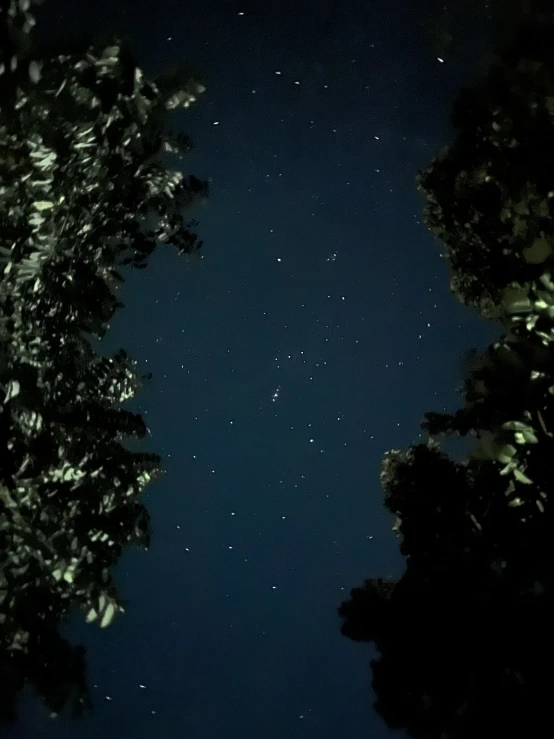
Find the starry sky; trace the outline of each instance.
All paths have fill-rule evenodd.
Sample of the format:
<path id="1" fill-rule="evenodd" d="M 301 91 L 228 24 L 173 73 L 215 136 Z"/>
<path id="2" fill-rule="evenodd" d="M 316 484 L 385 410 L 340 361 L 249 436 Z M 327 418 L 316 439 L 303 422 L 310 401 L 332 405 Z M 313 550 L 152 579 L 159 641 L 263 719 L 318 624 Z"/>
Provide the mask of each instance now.
<path id="1" fill-rule="evenodd" d="M 63 629 L 69 639 L 86 644 L 95 712 L 78 728 L 65 717 L 53 723 L 29 694 L 20 703 L 20 721 L 5 736 L 62 739 L 110 737 L 121 739 L 309 739 L 385 737 L 390 733 L 372 707 L 370 645 L 357 645 L 341 636 L 336 608 L 365 577 L 402 575 L 403 565 L 378 479 L 381 457 L 390 448 L 404 449 L 418 439 L 424 411 L 453 411 L 459 406 L 460 358 L 466 348 L 486 346 L 499 332 L 455 301 L 448 288 L 448 271 L 440 256 L 440 246 L 420 221 L 424 198 L 416 189 L 415 176 L 453 136 L 448 112 L 460 85 L 472 80 L 480 40 L 470 19 L 454 40 L 452 55 L 440 59 L 424 31 L 426 21 L 443 3 L 426 1 L 243 0 L 180 1 L 98 0 L 89 4 L 50 0 L 37 10 L 37 39 L 112 28 L 127 33 L 143 70 L 151 75 L 180 60 L 190 61 L 205 79 L 207 90 L 192 109 L 170 115 L 170 125 L 191 135 L 196 149 L 181 162 L 168 159 L 167 165 L 211 180 L 211 198 L 192 213 L 204 242 L 201 259 L 188 262 L 161 244 L 144 271 L 128 271 L 118 297 L 125 303 L 98 349 L 107 354 L 123 346 L 153 378 L 125 408 L 142 413 L 152 436 L 131 447 L 161 453 L 166 474 L 147 488 L 144 498 L 153 518 L 151 550 L 124 554 L 115 575 L 128 610 L 106 632 L 74 618 Z"/>

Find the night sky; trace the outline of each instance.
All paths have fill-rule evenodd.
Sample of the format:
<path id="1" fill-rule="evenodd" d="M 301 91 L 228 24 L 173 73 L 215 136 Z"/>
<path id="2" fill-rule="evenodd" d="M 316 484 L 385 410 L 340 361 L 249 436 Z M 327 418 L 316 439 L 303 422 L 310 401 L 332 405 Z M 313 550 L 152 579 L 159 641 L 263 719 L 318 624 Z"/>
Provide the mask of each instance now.
<path id="1" fill-rule="evenodd" d="M 112 28 L 128 33 L 142 69 L 151 75 L 178 61 L 190 61 L 206 81 L 207 90 L 190 110 L 169 115 L 169 124 L 190 134 L 196 149 L 181 162 L 170 156 L 166 165 L 211 181 L 211 197 L 189 214 L 200 221 L 197 231 L 204 240 L 202 259 L 186 261 L 173 248 L 160 245 L 145 271 L 128 270 L 118 296 L 125 304 L 100 348 L 105 354 L 124 347 L 153 378 L 125 408 L 143 414 L 152 435 L 133 447 L 161 454 L 166 474 L 147 488 L 144 499 L 152 516 L 153 538 L 149 552 L 126 552 L 116 569 L 116 582 L 128 608 L 107 631 L 84 623 L 80 613 L 63 630 L 68 639 L 86 644 L 95 712 L 79 726 L 66 717 L 53 722 L 31 696 L 20 702 L 20 720 L 6 737 L 81 739 L 350 739 L 387 737 L 390 733 L 372 707 L 370 660 L 376 652 L 341 636 L 337 608 L 366 577 L 402 575 L 404 565 L 379 483 L 380 459 L 389 448 L 404 449 L 418 439 L 424 411 L 453 411 L 460 405 L 461 355 L 467 348 L 485 346 L 500 332 L 457 303 L 448 288 L 448 271 L 437 243 L 420 220 L 424 199 L 416 190 L 415 176 L 453 136 L 448 112 L 459 87 L 472 80 L 480 38 L 455 38 L 450 54 L 439 60 L 423 24 L 444 3 L 397 0 L 369 3 L 326 0 L 121 1 L 116 10 L 110 0 L 83 3 L 48 0 L 36 11 L 38 39 Z"/>

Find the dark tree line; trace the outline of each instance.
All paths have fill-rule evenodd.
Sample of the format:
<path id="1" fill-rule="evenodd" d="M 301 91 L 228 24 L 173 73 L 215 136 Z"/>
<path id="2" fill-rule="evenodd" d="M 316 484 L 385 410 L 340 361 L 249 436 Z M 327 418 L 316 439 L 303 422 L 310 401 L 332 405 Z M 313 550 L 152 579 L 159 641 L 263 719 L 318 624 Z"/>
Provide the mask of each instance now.
<path id="1" fill-rule="evenodd" d="M 208 194 L 207 183 L 162 166 L 163 153 L 186 153 L 192 144 L 186 135 L 165 130 L 168 111 L 188 107 L 205 88 L 186 66 L 149 81 L 117 36 L 102 44 L 75 42 L 39 48 L 33 44 L 34 10 L 43 0 L 1 0 L 0 13 L 0 720 L 14 720 L 19 693 L 26 683 L 34 688 L 54 717 L 68 705 L 78 716 L 90 705 L 84 647 L 67 644 L 58 631 L 62 619 L 77 607 L 86 621 L 106 628 L 125 607 L 112 579 L 113 568 L 126 546 L 148 547 L 151 535 L 149 513 L 139 499 L 144 488 L 162 473 L 158 454 L 130 452 L 121 443 L 126 438 L 142 438 L 149 432 L 141 416 L 120 407 L 136 394 L 143 383 L 135 362 L 122 349 L 111 358 L 95 354 L 88 339 L 103 337 L 116 310 L 122 306 L 115 294 L 123 266 L 145 267 L 158 242 L 172 245 L 183 255 L 195 254 L 203 244 L 192 230 L 198 222 L 184 220 L 182 213 Z M 148 218 L 156 220 L 155 229 L 143 231 Z"/>
<path id="2" fill-rule="evenodd" d="M 368 579 L 339 607 L 342 634 L 354 640 L 374 643 L 380 656 L 372 661 L 375 707 L 389 726 L 421 739 L 542 736 L 550 732 L 554 658 L 553 557 L 554 403 L 554 167 L 554 19 L 543 12 L 534 15 L 527 9 L 509 41 L 495 51 L 493 64 L 476 86 L 461 90 L 451 113 L 457 140 L 418 175 L 418 187 L 426 198 L 424 221 L 439 241 L 451 269 L 451 290 L 462 303 L 476 309 L 484 319 L 496 321 L 503 334 L 484 352 L 473 356 L 463 390 L 463 407 L 454 414 L 426 413 L 422 426 L 429 436 L 427 443 L 388 452 L 382 461 L 381 478 L 387 509 L 397 517 L 394 527 L 407 568 L 399 581 Z M 440 450 L 439 436 L 455 434 L 475 437 L 475 447 L 466 460 L 456 463 Z"/>

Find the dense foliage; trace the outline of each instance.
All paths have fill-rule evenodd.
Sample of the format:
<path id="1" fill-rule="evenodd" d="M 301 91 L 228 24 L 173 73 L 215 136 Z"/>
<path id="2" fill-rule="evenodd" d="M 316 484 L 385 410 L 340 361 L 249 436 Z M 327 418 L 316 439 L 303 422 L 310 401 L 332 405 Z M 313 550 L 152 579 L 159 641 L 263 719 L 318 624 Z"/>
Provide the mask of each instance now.
<path id="1" fill-rule="evenodd" d="M 87 337 L 103 337 L 116 310 L 122 306 L 113 293 L 123 278 L 118 269 L 128 264 L 142 269 L 159 242 L 174 245 L 182 255 L 196 252 L 202 245 L 181 213 L 207 194 L 207 183 L 162 166 L 163 153 L 185 153 L 191 146 L 187 137 L 164 131 L 166 112 L 188 107 L 204 89 L 200 80 L 183 71 L 149 81 L 116 37 L 106 47 L 89 46 L 78 53 L 60 50 L 42 56 L 31 40 L 36 0 L 13 0 L 1 3 L 0 30 L 0 685 L 0 718 L 14 718 L 16 698 L 25 682 L 34 686 L 54 715 L 71 699 L 76 712 L 88 704 L 83 647 L 71 647 L 59 634 L 60 620 L 73 609 L 80 608 L 86 621 L 106 628 L 124 608 L 113 581 L 113 568 L 127 545 L 149 546 L 150 518 L 139 497 L 146 486 L 161 474 L 159 455 L 129 451 L 120 443 L 126 438 L 142 438 L 149 432 L 141 416 L 119 407 L 142 386 L 136 364 L 122 349 L 111 358 L 95 354 Z M 157 218 L 157 228 L 144 232 L 145 221 Z"/>
<path id="2" fill-rule="evenodd" d="M 370 578 L 339 607 L 343 634 L 354 640 L 374 642 L 380 656 L 372 662 L 377 709 L 390 727 L 407 731 L 411 737 L 447 738 L 505 736 L 539 736 L 549 723 L 549 702 L 552 684 L 553 511 L 554 361 L 554 172 L 550 164 L 554 151 L 554 23 L 541 14 L 539 24 L 528 14 L 509 45 L 500 50 L 490 70 L 475 87 L 461 90 L 451 117 L 458 134 L 455 142 L 418 175 L 419 189 L 426 195 L 425 222 L 438 238 L 451 270 L 451 289 L 460 301 L 499 325 L 503 335 L 475 362 L 464 384 L 464 406 L 454 414 L 427 413 L 421 427 L 430 434 L 427 443 L 388 452 L 383 459 L 381 475 L 386 507 L 393 515 L 407 569 L 399 582 Z M 437 437 L 443 434 L 474 435 L 476 446 L 465 461 L 455 462 L 442 452 Z"/>

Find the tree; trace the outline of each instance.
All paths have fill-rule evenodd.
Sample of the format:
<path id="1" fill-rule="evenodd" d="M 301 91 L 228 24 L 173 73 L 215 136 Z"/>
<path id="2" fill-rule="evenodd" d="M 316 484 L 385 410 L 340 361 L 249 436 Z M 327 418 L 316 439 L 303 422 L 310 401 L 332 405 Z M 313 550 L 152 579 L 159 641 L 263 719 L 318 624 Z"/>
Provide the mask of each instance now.
<path id="1" fill-rule="evenodd" d="M 77 607 L 87 621 L 106 628 L 125 608 L 113 581 L 112 569 L 126 546 L 149 547 L 150 517 L 139 496 L 145 487 L 162 474 L 159 454 L 129 452 L 120 442 L 126 437 L 142 438 L 149 432 L 141 416 L 118 407 L 137 392 L 142 383 L 136 364 L 123 349 L 110 358 L 94 354 L 87 336 L 103 337 L 116 310 L 122 306 L 113 292 L 124 281 L 119 269 L 127 264 L 142 269 L 159 241 L 175 246 L 180 254 L 193 255 L 203 245 L 181 213 L 208 195 L 207 183 L 162 166 L 163 152 L 184 153 L 192 146 L 187 136 L 164 131 L 167 111 L 189 107 L 206 88 L 186 67 L 149 81 L 116 36 L 107 45 L 37 48 L 32 44 L 33 10 L 43 0 L 12 0 L 1 4 L 0 29 L 0 636 L 1 719 L 14 720 L 18 695 L 24 684 L 32 684 L 54 717 L 69 704 L 77 715 L 90 706 L 84 647 L 70 645 L 58 634 L 61 621 Z M 140 227 L 150 218 L 158 219 L 157 227 L 144 233 Z"/>
<path id="2" fill-rule="evenodd" d="M 473 358 L 463 389 L 464 406 L 454 414 L 427 413 L 421 426 L 430 435 L 426 443 L 386 453 L 380 472 L 387 509 L 397 517 L 394 526 L 407 567 L 399 582 L 370 578 L 339 607 L 342 634 L 357 641 L 373 641 L 381 656 L 372 662 L 376 707 L 390 728 L 402 729 L 417 738 L 455 739 L 497 736 L 537 736 L 548 725 L 554 651 L 551 627 L 553 616 L 553 531 L 554 341 L 554 260 L 552 228 L 554 177 L 549 163 L 554 150 L 554 52 L 551 45 L 554 20 L 535 22 L 530 14 L 509 43 L 500 50 L 488 73 L 475 87 L 462 90 L 454 105 L 452 118 L 458 138 L 417 177 L 420 190 L 426 195 L 425 222 L 443 243 L 442 249 L 451 268 L 451 289 L 458 299 L 501 327 L 502 336 L 483 353 Z M 441 451 L 438 436 L 454 434 L 476 436 L 475 447 L 464 462 L 454 462 Z"/>

